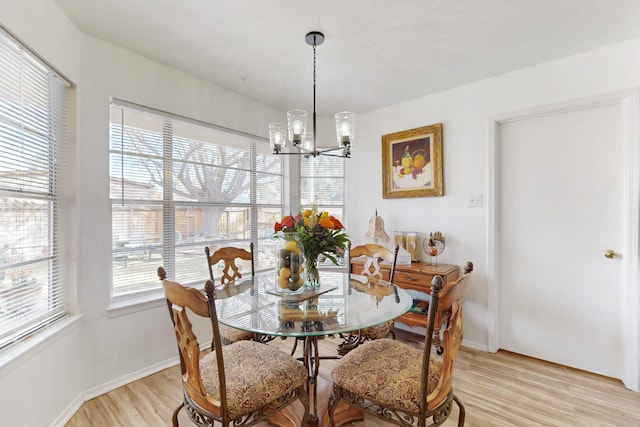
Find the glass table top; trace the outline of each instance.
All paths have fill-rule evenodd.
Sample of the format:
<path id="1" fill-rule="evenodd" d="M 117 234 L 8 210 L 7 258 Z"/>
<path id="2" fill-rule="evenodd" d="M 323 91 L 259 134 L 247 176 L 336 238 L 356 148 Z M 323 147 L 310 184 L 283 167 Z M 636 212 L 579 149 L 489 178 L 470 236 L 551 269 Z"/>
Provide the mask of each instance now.
<path id="1" fill-rule="evenodd" d="M 243 278 L 216 288 L 216 308 L 219 322 L 239 329 L 269 335 L 299 337 L 347 332 L 379 324 L 398 317 L 410 309 L 413 298 L 404 290 L 384 280 L 358 275 L 332 271 L 320 271 L 320 287 L 297 294 L 284 294 L 277 288 L 275 272 L 271 271 L 259 273 L 252 277 Z"/>

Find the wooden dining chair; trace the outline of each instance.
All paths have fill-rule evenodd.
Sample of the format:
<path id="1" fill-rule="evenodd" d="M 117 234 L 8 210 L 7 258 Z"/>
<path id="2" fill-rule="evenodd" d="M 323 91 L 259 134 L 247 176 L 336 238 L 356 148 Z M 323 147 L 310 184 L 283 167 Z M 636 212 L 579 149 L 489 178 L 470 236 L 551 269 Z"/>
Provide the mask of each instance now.
<path id="1" fill-rule="evenodd" d="M 375 244 L 366 244 L 352 248 L 348 246 L 349 260 L 349 268 L 351 268 L 351 260 L 365 255 L 367 259 L 364 265 L 364 271 L 360 274 L 383 278 L 380 270 L 379 263 L 380 259 L 392 262 L 389 278 L 389 282 L 393 283 L 396 267 L 399 245 L 396 245 L 392 253 L 388 248 L 381 245 Z M 339 355 L 345 355 L 354 348 L 366 341 L 384 338 L 391 336 L 395 339 L 393 328 L 395 324 L 393 319 L 381 324 L 361 329 L 346 336 L 341 344 L 339 344 L 337 350 Z"/>
<path id="2" fill-rule="evenodd" d="M 225 426 L 249 426 L 270 418 L 298 399 L 305 408 L 300 425 L 306 425 L 309 414 L 309 401 L 306 389 L 308 373 L 305 367 L 294 358 L 278 349 L 252 341 L 240 341 L 230 344 L 222 345 L 216 309 L 214 282 L 208 279 L 205 285 L 205 295 L 197 289 L 185 287 L 176 282 L 167 280 L 164 268 L 160 267 L 157 274 L 162 281 L 166 299 L 178 346 L 183 389 L 183 402 L 173 411 L 172 422 L 174 427 L 178 426 L 178 413 L 184 406 L 192 422 L 199 426 L 214 426 L 215 421 Z M 209 318 L 213 334 L 213 350 L 203 356 L 189 316 L 192 315 Z"/>
<path id="3" fill-rule="evenodd" d="M 240 268 L 236 262 L 238 260 L 250 261 L 250 272 L 252 276 L 255 274 L 253 251 L 253 243 L 251 242 L 249 251 L 241 248 L 233 247 L 223 247 L 211 253 L 210 247 L 205 247 L 205 252 L 208 264 L 210 278 L 215 284 L 214 269 L 222 260 L 223 263 L 222 275 L 220 278 L 220 284 L 225 285 L 230 282 L 243 277 Z M 243 340 L 254 340 L 264 342 L 268 341 L 273 338 L 256 334 L 220 324 L 220 331 L 223 343 L 227 344 Z M 224 293 L 219 293 L 220 299 L 225 297 Z"/>
<path id="4" fill-rule="evenodd" d="M 350 421 L 352 414 L 346 408 L 353 406 L 398 425 L 426 427 L 428 418 L 433 422 L 429 426 L 441 425 L 451 414 L 454 400 L 459 407 L 458 426 L 463 426 L 465 421 L 465 410 L 463 404 L 453 393 L 452 380 L 454 362 L 462 341 L 463 325 L 463 306 L 467 291 L 471 267 L 465 275 L 443 287 L 442 276 L 434 276 L 430 287 L 431 300 L 429 304 L 427 328 L 423 348 L 419 349 L 399 341 L 384 339 L 367 342 L 353 350 L 337 362 L 332 372 L 333 388 L 328 407 L 330 425 L 334 427 Z M 433 348 L 434 328 L 439 318 L 442 323 L 441 336 L 441 355 Z"/>

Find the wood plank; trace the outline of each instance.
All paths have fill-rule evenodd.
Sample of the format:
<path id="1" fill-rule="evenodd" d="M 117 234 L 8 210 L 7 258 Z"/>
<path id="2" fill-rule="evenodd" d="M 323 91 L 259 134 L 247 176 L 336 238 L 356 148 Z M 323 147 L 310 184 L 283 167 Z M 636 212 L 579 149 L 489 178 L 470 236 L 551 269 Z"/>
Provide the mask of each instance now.
<path id="1" fill-rule="evenodd" d="M 494 354 L 461 347 L 456 364 L 454 378 L 455 392 L 467 408 L 466 427 L 499 426 L 503 427 L 542 426 L 572 427 L 597 425 L 604 426 L 640 425 L 640 394 L 625 389 L 620 381 L 503 351 Z M 182 399 L 179 368 L 176 366 L 124 386 L 84 403 L 68 423 L 67 427 L 102 426 L 119 427 L 170 426 L 172 412 Z M 334 360 L 321 360 L 318 390 L 319 413 L 324 413 L 331 389 L 330 372 L 335 364 Z M 319 341 L 321 355 L 333 355 L 341 340 L 327 338 Z M 393 425 L 367 415 L 364 420 L 349 424 L 354 427 L 389 427 Z M 413 345 L 420 345 L 420 336 L 396 330 L 397 338 Z M 292 339 L 278 340 L 268 343 L 289 353 L 293 344 Z M 449 420 L 444 423 L 445 427 L 457 425 L 457 409 L 456 406 Z M 179 418 L 182 426 L 193 425 L 182 410 Z M 269 425 L 261 422 L 260 427 Z M 293 409 L 301 411 L 301 406 Z"/>

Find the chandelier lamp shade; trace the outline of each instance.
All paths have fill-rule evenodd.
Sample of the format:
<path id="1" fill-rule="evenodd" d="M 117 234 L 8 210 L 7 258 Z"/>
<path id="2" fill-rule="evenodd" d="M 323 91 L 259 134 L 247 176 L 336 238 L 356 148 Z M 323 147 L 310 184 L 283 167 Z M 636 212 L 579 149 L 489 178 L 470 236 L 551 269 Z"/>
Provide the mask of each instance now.
<path id="1" fill-rule="evenodd" d="M 287 124 L 279 123 L 269 123 L 269 136 L 270 144 L 273 154 L 280 154 L 301 155 L 305 157 L 329 156 L 349 158 L 351 145 L 354 139 L 355 129 L 355 114 L 347 111 L 335 114 L 335 121 L 337 141 L 336 146 L 319 149 L 316 144 L 316 47 L 324 42 L 324 34 L 317 31 L 306 33 L 305 42 L 313 47 L 313 100 L 312 129 L 308 128 L 308 112 L 300 109 L 295 109 L 287 111 Z M 289 145 L 293 147 L 298 151 L 283 151 Z"/>

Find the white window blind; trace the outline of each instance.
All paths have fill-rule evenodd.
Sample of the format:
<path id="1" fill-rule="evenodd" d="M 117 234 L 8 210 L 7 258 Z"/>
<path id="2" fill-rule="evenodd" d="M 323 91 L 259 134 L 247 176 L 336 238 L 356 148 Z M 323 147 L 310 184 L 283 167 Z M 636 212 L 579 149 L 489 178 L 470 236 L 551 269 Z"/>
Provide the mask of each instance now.
<path id="1" fill-rule="evenodd" d="M 343 222 L 346 222 L 345 213 L 345 158 L 327 156 L 321 156 L 307 159 L 303 157 L 300 158 L 300 205 L 302 209 L 310 209 L 315 201 L 320 211 L 326 211 Z M 328 260 L 326 265 L 333 265 Z M 340 260 L 341 264 L 345 260 Z"/>
<path id="2" fill-rule="evenodd" d="M 309 208 L 316 201 L 319 210 L 327 211 L 332 215 L 344 221 L 345 197 L 345 158 L 325 156 L 319 156 L 319 157 L 306 159 L 302 157 L 300 159 L 300 204 L 302 208 Z"/>
<path id="3" fill-rule="evenodd" d="M 5 347 L 42 328 L 65 315 L 60 236 L 61 203 L 59 195 L 63 186 L 63 172 L 65 168 L 69 119 L 70 84 L 9 34 L 0 29 L 0 348 Z"/>
<path id="4" fill-rule="evenodd" d="M 223 246 L 235 246 L 248 249 L 250 241 L 254 243 L 256 270 L 272 268 L 275 254 L 271 235 L 274 221 L 281 217 L 283 202 L 283 166 L 281 158 L 270 154 L 267 142 L 238 132 L 114 99 L 111 106 L 110 133 L 110 159 L 112 218 L 112 298 L 121 299 L 161 290 L 161 284 L 156 275 L 157 266 L 164 266 L 169 276 L 182 283 L 202 285 L 209 275 L 204 249 L 207 245 L 213 251 Z M 241 267 L 246 271 L 251 270 L 248 264 Z M 214 277 L 222 270 L 216 269 Z"/>

